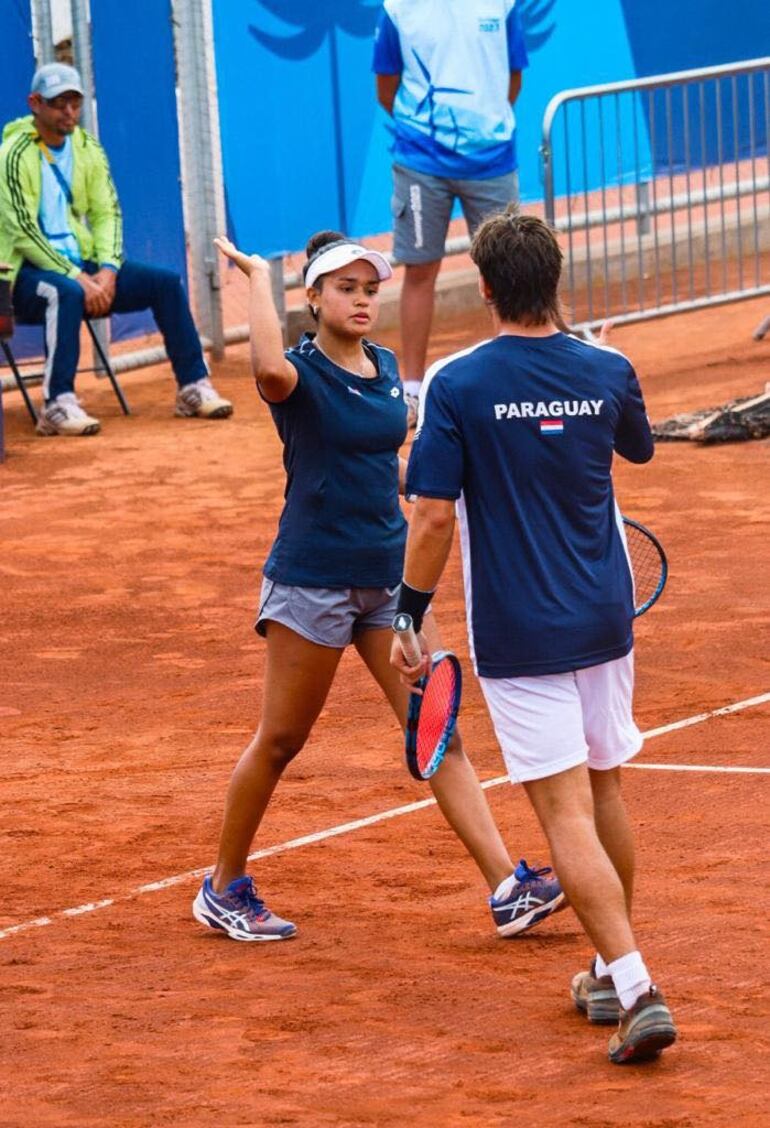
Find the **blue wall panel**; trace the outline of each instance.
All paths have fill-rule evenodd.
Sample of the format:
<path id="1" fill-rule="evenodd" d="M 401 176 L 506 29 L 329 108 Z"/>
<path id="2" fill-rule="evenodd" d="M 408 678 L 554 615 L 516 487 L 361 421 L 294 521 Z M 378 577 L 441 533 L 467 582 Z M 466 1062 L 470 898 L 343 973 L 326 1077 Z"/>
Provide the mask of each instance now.
<path id="1" fill-rule="evenodd" d="M 371 68 L 372 31 L 380 4 L 370 0 L 213 0 L 226 193 L 231 231 L 244 248 L 267 253 L 300 248 L 312 230 L 340 225 L 356 236 L 390 230 L 390 167 L 388 118 L 376 106 Z M 750 57 L 767 50 L 770 43 L 770 5 L 750 0 L 736 0 L 727 19 L 723 4 L 710 0 L 592 0 L 519 0 L 531 60 L 517 107 L 521 191 L 524 201 L 542 198 L 539 152 L 542 115 L 552 95 L 564 89 Z M 622 180 L 649 166 L 648 114 L 644 101 L 628 102 L 621 107 L 619 121 L 608 123 L 614 136 L 607 138 L 609 173 Z M 599 183 L 598 126 L 589 109 L 585 127 L 590 142 L 585 185 Z M 680 112 L 675 128 L 674 155 L 684 155 L 684 118 Z M 748 125 L 744 121 L 739 137 L 745 149 Z M 657 138 L 656 158 L 668 159 Z M 745 97 L 740 112 L 748 119 Z M 763 122 L 758 106 L 757 133 Z M 617 124 L 623 145 L 616 143 Z"/>
<path id="2" fill-rule="evenodd" d="M 0 55 L 0 121 L 2 125 L 29 112 L 26 100 L 35 66 L 31 29 L 30 5 L 28 0 L 6 0 L 2 12 L 2 19 Z M 20 358 L 39 355 L 41 350 L 41 333 L 34 329 L 17 329 L 13 342 L 14 351 Z"/>
<path id="3" fill-rule="evenodd" d="M 383 226 L 379 208 L 362 192 L 370 140 L 376 128 L 382 135 L 372 154 L 387 168 L 384 151 L 388 143 L 373 95 L 373 80 L 369 70 L 372 37 L 380 4 L 343 0 L 299 0 L 290 4 L 275 0 L 245 0 L 240 4 L 214 0 L 215 34 L 225 183 L 232 231 L 243 245 L 266 252 L 298 248 L 314 228 L 341 226 L 356 232 Z"/>
<path id="4" fill-rule="evenodd" d="M 636 74 L 641 77 L 662 73 L 725 64 L 766 55 L 770 52 L 770 6 L 762 0 L 732 0 L 728 5 L 712 0 L 620 0 Z"/>
<path id="5" fill-rule="evenodd" d="M 173 269 L 186 278 L 186 260 L 180 182 L 179 146 L 174 85 L 174 58 L 170 0 L 134 0 L 129 4 L 92 4 L 94 65 L 100 139 L 108 155 L 123 212 L 126 257 Z M 120 315 L 113 318 L 113 335 L 118 338 L 152 330 L 153 322 L 150 314 Z"/>
<path id="6" fill-rule="evenodd" d="M 643 0 L 621 0 L 636 75 L 643 76 L 731 63 L 770 54 L 770 4 L 749 0 L 734 0 L 727 9 L 711 0 Z M 760 77 L 738 79 L 734 87 L 729 79 L 704 85 L 703 111 L 714 120 L 721 113 L 722 159 L 746 157 L 760 138 L 766 137 L 767 92 Z M 658 97 L 653 108 L 645 103 L 651 126 L 657 169 L 675 169 L 686 164 L 688 153 L 694 163 L 715 163 L 719 155 L 715 136 L 702 147 L 699 135 L 700 91 L 691 86 L 686 99 L 680 93 L 671 97 L 673 129 L 667 137 L 664 100 Z"/>
<path id="7" fill-rule="evenodd" d="M 232 233 L 244 247 L 266 253 L 300 248 L 313 229 L 340 226 L 356 236 L 390 229 L 390 150 L 392 143 L 389 118 L 377 107 L 371 64 L 373 30 L 381 4 L 376 0 L 246 0 L 242 3 L 214 0 L 215 35 L 226 193 Z M 591 21 L 586 20 L 585 6 L 568 0 L 519 0 L 531 58 L 517 110 L 522 198 L 534 200 L 543 196 L 538 155 L 542 114 L 549 98 L 564 87 L 633 76 L 634 71 L 622 10 L 617 0 L 593 0 Z"/>
<path id="8" fill-rule="evenodd" d="M 0 118 L 3 124 L 28 112 L 26 99 L 35 65 L 32 45 L 30 6 L 28 0 L 4 0 L 2 11 L 0 71 Z"/>

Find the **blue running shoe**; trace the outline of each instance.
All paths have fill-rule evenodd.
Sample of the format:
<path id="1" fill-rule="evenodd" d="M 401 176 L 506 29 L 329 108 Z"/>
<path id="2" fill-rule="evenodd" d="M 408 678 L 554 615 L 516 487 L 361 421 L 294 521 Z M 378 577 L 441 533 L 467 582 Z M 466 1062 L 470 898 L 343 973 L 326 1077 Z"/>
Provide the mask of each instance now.
<path id="1" fill-rule="evenodd" d="M 522 858 L 513 873 L 518 881 L 506 898 L 499 900 L 490 895 L 489 904 L 498 934 L 503 937 L 511 937 L 523 933 L 551 914 L 565 908 L 567 904 L 566 898 L 556 877 L 550 878 L 545 876 L 552 873 L 551 866 L 532 870 Z"/>
<path id="2" fill-rule="evenodd" d="M 288 939 L 296 934 L 297 928 L 293 923 L 282 919 L 273 914 L 258 896 L 251 877 L 245 876 L 233 880 L 222 894 L 217 894 L 213 889 L 210 877 L 206 877 L 193 903 L 192 910 L 195 919 L 210 928 L 224 931 L 230 938 L 241 941 L 272 941 Z"/>

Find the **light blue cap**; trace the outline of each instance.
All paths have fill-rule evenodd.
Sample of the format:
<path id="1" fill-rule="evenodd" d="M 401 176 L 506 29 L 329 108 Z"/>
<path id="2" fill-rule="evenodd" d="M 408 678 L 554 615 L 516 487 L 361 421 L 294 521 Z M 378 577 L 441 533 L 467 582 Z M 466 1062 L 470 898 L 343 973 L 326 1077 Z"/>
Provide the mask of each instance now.
<path id="1" fill-rule="evenodd" d="M 82 82 L 79 72 L 73 67 L 63 63 L 48 63 L 38 68 L 33 77 L 30 93 L 37 93 L 46 100 L 50 100 L 66 92 L 73 92 L 83 95 L 84 93 Z"/>

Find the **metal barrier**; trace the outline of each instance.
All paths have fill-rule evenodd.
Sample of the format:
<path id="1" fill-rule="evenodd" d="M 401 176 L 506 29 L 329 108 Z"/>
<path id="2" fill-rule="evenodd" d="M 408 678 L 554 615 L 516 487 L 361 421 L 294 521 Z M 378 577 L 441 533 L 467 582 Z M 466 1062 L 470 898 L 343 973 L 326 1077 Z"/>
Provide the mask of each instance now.
<path id="1" fill-rule="evenodd" d="M 608 317 L 624 324 L 770 293 L 770 57 L 745 62 L 564 91 L 552 98 L 544 114 L 542 156 L 546 219 L 567 238 L 565 293 L 568 320 L 579 327 L 592 328 Z"/>

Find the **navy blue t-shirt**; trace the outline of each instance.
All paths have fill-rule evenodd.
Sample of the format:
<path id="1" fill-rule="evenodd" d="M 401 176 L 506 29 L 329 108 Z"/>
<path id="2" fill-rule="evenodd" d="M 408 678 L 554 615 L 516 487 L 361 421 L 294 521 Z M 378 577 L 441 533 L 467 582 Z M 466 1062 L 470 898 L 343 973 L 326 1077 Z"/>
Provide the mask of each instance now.
<path id="1" fill-rule="evenodd" d="M 290 585 L 334 588 L 395 586 L 401 580 L 406 531 L 398 494 L 398 451 L 406 435 L 406 408 L 395 356 L 391 351 L 365 341 L 365 346 L 379 373 L 375 378 L 364 378 L 337 366 L 315 346 L 313 337 L 305 334 L 298 346 L 286 352 L 298 372 L 298 383 L 286 401 L 268 404 L 284 447 L 283 458 L 287 476 L 284 505 L 277 536 L 263 571 L 268 578 Z"/>
<path id="2" fill-rule="evenodd" d="M 563 672 L 599 664 L 627 654 L 632 646 L 632 583 L 614 499 L 611 476 L 613 450 L 635 463 L 651 459 L 653 443 L 641 393 L 632 365 L 622 354 L 559 333 L 548 337 L 501 336 L 440 362 L 430 371 L 423 418 L 414 440 L 407 477 L 407 493 L 459 501 L 458 506 L 471 653 L 480 676 L 500 678 Z"/>

